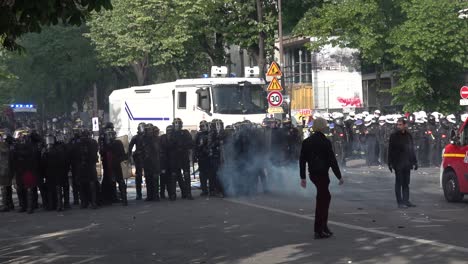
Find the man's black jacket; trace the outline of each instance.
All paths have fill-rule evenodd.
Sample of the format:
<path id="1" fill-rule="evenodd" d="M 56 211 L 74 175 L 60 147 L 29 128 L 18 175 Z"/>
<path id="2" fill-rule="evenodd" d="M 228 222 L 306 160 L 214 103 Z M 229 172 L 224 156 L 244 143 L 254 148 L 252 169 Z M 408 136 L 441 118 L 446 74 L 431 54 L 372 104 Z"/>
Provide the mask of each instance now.
<path id="1" fill-rule="evenodd" d="M 307 163 L 309 172 L 311 178 L 318 177 L 327 177 L 327 179 L 329 175 L 328 173 L 330 166 L 338 179 L 342 177 L 335 155 L 333 151 L 331 143 L 322 132 L 316 132 L 303 141 L 301 150 L 300 159 L 300 178 L 305 180 L 306 176 L 305 169 Z"/>
<path id="2" fill-rule="evenodd" d="M 413 139 L 410 133 L 406 131 L 405 133 L 399 131 L 395 131 L 397 132 L 392 133 L 390 137 L 389 143 L 388 156 L 388 163 L 389 167 L 396 169 L 404 169 L 411 168 L 415 165 L 417 165 L 416 155 L 414 149 Z"/>

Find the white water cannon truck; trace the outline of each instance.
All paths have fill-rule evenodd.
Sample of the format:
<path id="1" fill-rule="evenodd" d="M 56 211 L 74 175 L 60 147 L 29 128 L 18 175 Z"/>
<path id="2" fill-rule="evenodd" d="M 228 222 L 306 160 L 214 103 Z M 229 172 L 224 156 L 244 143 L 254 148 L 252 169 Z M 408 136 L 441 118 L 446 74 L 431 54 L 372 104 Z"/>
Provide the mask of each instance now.
<path id="1" fill-rule="evenodd" d="M 117 136 L 136 135 L 138 124 L 142 122 L 151 123 L 158 127 L 161 131 L 165 131 L 166 126 L 170 125 L 175 118 L 181 118 L 185 129 L 197 130 L 200 120 L 221 119 L 226 126 L 244 120 L 249 120 L 255 123 L 261 123 L 266 116 L 268 107 L 265 88 L 265 80 L 258 77 L 258 67 L 244 69 L 247 77 L 238 78 L 234 77 L 226 77 L 228 68 L 213 66 L 211 72 L 211 78 L 181 79 L 172 82 L 126 88 L 113 91 L 109 97 L 109 121 L 113 122 Z"/>

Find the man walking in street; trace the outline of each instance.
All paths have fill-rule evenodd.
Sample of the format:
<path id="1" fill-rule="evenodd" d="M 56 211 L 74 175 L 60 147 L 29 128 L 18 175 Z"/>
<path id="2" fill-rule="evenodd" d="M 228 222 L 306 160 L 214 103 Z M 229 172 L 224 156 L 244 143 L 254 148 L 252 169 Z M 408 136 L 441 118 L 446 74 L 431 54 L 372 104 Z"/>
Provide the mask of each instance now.
<path id="1" fill-rule="evenodd" d="M 413 139 L 407 128 L 406 120 L 400 118 L 397 122 L 397 131 L 391 134 L 389 142 L 388 155 L 388 165 L 391 172 L 395 171 L 396 178 L 395 179 L 395 192 L 398 205 L 399 208 L 415 207 L 416 206 L 409 201 L 409 194 L 410 172 L 411 169 L 417 170 L 418 168 L 417 160 L 415 155 Z"/>
<path id="2" fill-rule="evenodd" d="M 311 136 L 304 140 L 302 144 L 299 164 L 300 168 L 301 186 L 306 189 L 306 164 L 308 168 L 310 180 L 313 182 L 317 189 L 316 204 L 314 232 L 315 230 L 315 239 L 328 238 L 333 234 L 328 227 L 328 213 L 331 199 L 331 195 L 328 188 L 330 183 L 329 172 L 330 167 L 339 181 L 340 186 L 344 183 L 331 143 L 326 137 L 323 132 L 327 127 L 327 121 L 322 118 L 315 119 L 312 128 L 314 132 Z"/>

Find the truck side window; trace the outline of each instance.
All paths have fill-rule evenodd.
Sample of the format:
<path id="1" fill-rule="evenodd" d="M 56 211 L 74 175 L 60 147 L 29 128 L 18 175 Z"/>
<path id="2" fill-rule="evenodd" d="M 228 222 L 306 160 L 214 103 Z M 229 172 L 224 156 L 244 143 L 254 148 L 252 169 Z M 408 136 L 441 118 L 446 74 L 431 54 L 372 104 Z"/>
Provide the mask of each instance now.
<path id="1" fill-rule="evenodd" d="M 181 109 L 186 109 L 187 105 L 187 92 L 178 92 L 178 108 Z"/>

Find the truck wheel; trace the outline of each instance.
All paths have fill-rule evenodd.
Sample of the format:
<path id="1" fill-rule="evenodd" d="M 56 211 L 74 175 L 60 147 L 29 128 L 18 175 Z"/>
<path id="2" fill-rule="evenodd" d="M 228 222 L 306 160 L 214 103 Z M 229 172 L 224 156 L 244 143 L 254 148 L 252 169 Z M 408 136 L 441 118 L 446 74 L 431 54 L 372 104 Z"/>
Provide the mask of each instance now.
<path id="1" fill-rule="evenodd" d="M 459 187 L 457 177 L 453 171 L 449 171 L 444 173 L 443 178 L 443 187 L 444 195 L 447 201 L 450 202 L 459 202 L 462 200 L 464 195 L 459 191 Z"/>

